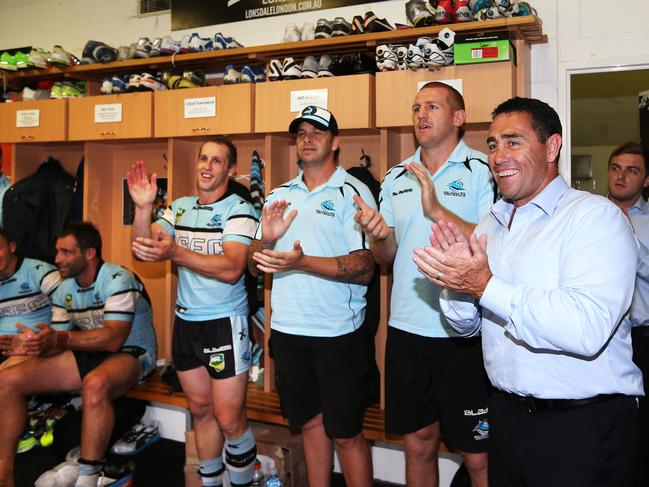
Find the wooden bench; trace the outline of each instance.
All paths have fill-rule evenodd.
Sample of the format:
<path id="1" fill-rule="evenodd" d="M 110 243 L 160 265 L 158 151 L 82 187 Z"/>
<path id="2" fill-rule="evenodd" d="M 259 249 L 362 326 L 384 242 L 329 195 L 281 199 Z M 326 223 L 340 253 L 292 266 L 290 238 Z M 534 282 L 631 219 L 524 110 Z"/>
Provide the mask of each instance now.
<path id="1" fill-rule="evenodd" d="M 279 399 L 277 392 L 265 392 L 255 384 L 249 382 L 247 393 L 247 416 L 249 420 L 281 425 L 289 425 L 281 413 Z M 161 380 L 158 370 L 144 382 L 129 391 L 125 396 L 146 401 L 177 406 L 187 408 L 187 400 L 183 393 L 174 392 L 172 387 Z M 384 430 L 384 411 L 377 406 L 372 406 L 367 409 L 364 420 L 364 436 L 369 440 L 393 443 L 402 443 L 401 436 L 387 435 Z"/>

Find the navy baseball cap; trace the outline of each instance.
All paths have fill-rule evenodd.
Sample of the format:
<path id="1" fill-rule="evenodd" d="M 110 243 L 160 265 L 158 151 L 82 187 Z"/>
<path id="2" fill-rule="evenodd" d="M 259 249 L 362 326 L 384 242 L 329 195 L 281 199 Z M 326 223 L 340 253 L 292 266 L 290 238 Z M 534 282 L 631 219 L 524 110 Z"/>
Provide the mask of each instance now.
<path id="1" fill-rule="evenodd" d="M 326 131 L 330 131 L 333 135 L 338 135 L 338 125 L 336 120 L 332 113 L 325 109 L 317 106 L 310 105 L 304 108 L 297 117 L 293 120 L 289 126 L 289 132 L 295 135 L 301 122 L 307 122 L 318 128 Z"/>

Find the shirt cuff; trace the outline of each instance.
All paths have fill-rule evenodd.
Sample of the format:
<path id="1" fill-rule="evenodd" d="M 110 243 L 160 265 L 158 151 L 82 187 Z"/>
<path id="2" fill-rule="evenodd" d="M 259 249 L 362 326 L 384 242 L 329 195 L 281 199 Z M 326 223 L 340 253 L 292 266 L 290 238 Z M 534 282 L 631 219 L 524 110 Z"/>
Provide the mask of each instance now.
<path id="1" fill-rule="evenodd" d="M 480 305 L 505 320 L 509 320 L 514 308 L 513 302 L 514 286 L 499 277 L 492 276 L 487 285 L 480 300 Z"/>

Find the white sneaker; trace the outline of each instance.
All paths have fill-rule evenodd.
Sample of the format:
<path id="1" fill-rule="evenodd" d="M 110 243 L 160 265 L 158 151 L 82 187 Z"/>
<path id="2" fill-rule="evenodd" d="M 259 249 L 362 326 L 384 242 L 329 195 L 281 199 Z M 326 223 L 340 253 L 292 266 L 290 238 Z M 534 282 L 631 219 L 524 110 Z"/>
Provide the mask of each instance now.
<path id="1" fill-rule="evenodd" d="M 170 36 L 166 36 L 162 38 L 160 49 L 160 53 L 163 55 L 171 55 L 176 53 L 180 51 L 180 42 L 176 41 Z"/>
<path id="2" fill-rule="evenodd" d="M 397 69 L 397 63 L 398 61 L 397 54 L 390 45 L 379 45 L 376 49 L 376 56 L 375 56 L 377 68 L 381 71 L 392 71 Z"/>
<path id="3" fill-rule="evenodd" d="M 313 23 L 309 22 L 305 22 L 301 30 L 301 39 L 302 41 L 313 40 L 315 39 L 315 28 Z"/>
<path id="4" fill-rule="evenodd" d="M 334 76 L 331 70 L 332 57 L 329 55 L 322 55 L 319 62 L 318 77 L 330 77 Z"/>
<path id="5" fill-rule="evenodd" d="M 282 42 L 286 43 L 289 42 L 296 42 L 301 40 L 301 34 L 297 27 L 295 23 L 290 23 L 286 25 L 285 30 L 284 36 Z"/>
<path id="6" fill-rule="evenodd" d="M 268 77 L 270 81 L 277 81 L 282 79 L 283 63 L 278 59 L 271 59 L 268 66 Z"/>
<path id="7" fill-rule="evenodd" d="M 300 65 L 295 62 L 293 58 L 285 58 L 283 63 L 282 70 L 282 75 L 283 79 L 297 79 L 301 77 L 302 70 Z"/>
<path id="8" fill-rule="evenodd" d="M 424 66 L 424 54 L 420 48 L 416 45 L 410 44 L 407 51 L 407 55 L 406 62 L 409 69 L 416 70 Z"/>
<path id="9" fill-rule="evenodd" d="M 306 56 L 303 63 L 302 67 L 301 78 L 316 78 L 318 74 L 320 66 L 318 61 L 316 60 L 315 56 Z"/>

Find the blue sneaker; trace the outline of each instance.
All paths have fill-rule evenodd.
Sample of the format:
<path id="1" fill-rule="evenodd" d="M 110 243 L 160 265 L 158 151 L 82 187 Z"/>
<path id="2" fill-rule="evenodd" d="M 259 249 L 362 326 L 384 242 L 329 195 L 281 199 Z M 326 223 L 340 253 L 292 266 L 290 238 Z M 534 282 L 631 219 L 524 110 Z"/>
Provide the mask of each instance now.
<path id="1" fill-rule="evenodd" d="M 232 64 L 227 64 L 224 74 L 224 84 L 233 84 L 238 83 L 242 81 L 241 76 L 242 73 Z"/>
<path id="2" fill-rule="evenodd" d="M 82 55 L 82 63 L 86 64 L 99 63 L 107 63 L 116 61 L 118 57 L 118 50 L 111 47 L 102 42 L 98 41 L 89 40 L 84 47 Z"/>
<path id="3" fill-rule="evenodd" d="M 265 69 L 262 67 L 251 67 L 245 64 L 241 71 L 241 82 L 252 83 L 262 82 L 266 80 Z"/>
<path id="4" fill-rule="evenodd" d="M 214 39 L 214 45 L 215 49 L 229 49 L 240 48 L 244 47 L 244 46 L 231 37 L 225 37 L 220 33 L 216 33 Z"/>

